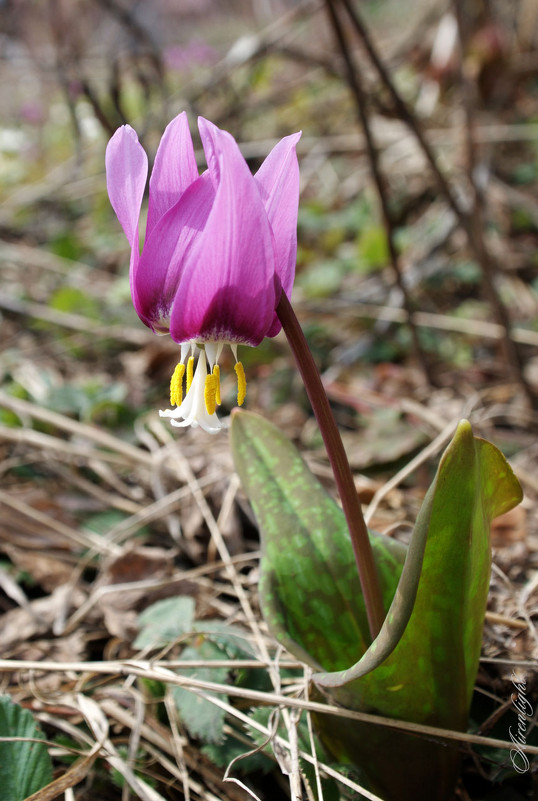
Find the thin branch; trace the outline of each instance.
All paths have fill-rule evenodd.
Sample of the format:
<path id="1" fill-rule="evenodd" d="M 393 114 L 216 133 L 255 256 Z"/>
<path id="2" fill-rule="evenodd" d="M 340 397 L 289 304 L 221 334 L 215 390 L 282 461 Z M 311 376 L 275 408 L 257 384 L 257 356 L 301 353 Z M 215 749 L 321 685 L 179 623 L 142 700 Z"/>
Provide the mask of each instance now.
<path id="1" fill-rule="evenodd" d="M 467 38 L 465 28 L 463 9 L 461 0 L 453 0 L 458 26 L 460 42 L 460 57 L 459 74 L 465 121 L 465 141 L 467 161 L 467 177 L 472 193 L 472 200 L 467 217 L 472 234 L 472 243 L 482 270 L 483 283 L 486 296 L 494 312 L 496 320 L 505 329 L 501 343 L 505 359 L 511 368 L 515 379 L 521 386 L 532 408 L 536 408 L 538 400 L 524 377 L 522 355 L 511 335 L 511 324 L 508 312 L 500 297 L 495 285 L 495 281 L 498 271 L 498 266 L 488 252 L 484 239 L 483 210 L 483 195 L 476 179 L 476 169 L 477 155 L 474 140 L 474 108 L 477 101 L 476 82 L 468 73 L 464 60 Z"/>
<path id="2" fill-rule="evenodd" d="M 340 0 L 348 15 L 350 20 L 383 84 L 388 91 L 398 115 L 414 134 L 432 171 L 440 190 L 456 216 L 467 237 L 469 246 L 481 268 L 484 279 L 485 290 L 496 321 L 503 329 L 502 345 L 506 362 L 513 375 L 514 379 L 520 386 L 532 408 L 536 408 L 538 400 L 523 375 L 523 362 L 519 349 L 512 339 L 510 331 L 510 321 L 508 313 L 494 286 L 494 277 L 497 271 L 492 258 L 486 247 L 480 222 L 473 213 L 463 210 L 448 181 L 438 165 L 434 154 L 417 120 L 397 90 L 370 37 L 367 29 L 351 0 Z"/>
<path id="3" fill-rule="evenodd" d="M 153 680 L 176 686 L 184 687 L 194 692 L 215 693 L 249 701 L 251 704 L 270 705 L 306 710 L 321 714 L 335 715 L 343 719 L 356 720 L 397 730 L 404 731 L 431 738 L 510 750 L 515 746 L 512 742 L 449 729 L 365 713 L 332 704 L 304 700 L 296 697 L 250 689 L 223 683 L 206 681 L 176 673 L 164 666 L 157 667 L 152 661 L 133 659 L 125 660 L 64 662 L 47 660 L 28 660 L 0 659 L 0 673 L 12 673 L 16 671 L 63 672 L 75 671 L 84 674 L 84 680 L 89 680 L 91 674 L 118 676 L 138 676 L 147 680 Z M 538 755 L 538 746 L 526 744 L 519 749 L 528 754 Z"/>
<path id="4" fill-rule="evenodd" d="M 360 70 L 356 69 L 353 60 L 335 5 L 334 0 L 327 0 L 327 8 L 339 47 L 345 62 L 348 84 L 353 94 L 360 123 L 363 129 L 371 172 L 376 188 L 383 218 L 391 264 L 396 283 L 401 293 L 413 344 L 414 351 L 429 386 L 434 383 L 426 356 L 421 346 L 417 328 L 414 319 L 414 304 L 405 284 L 395 242 L 395 226 L 388 200 L 385 181 L 381 169 L 378 151 L 374 142 L 368 114 L 366 97 L 360 75 Z"/>

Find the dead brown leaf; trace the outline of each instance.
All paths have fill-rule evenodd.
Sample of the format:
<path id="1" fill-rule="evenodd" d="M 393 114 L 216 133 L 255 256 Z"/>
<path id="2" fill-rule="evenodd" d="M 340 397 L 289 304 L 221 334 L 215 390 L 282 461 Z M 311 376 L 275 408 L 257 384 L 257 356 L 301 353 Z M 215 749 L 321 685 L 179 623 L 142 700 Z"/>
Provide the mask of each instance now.
<path id="1" fill-rule="evenodd" d="M 115 585 L 125 585 L 150 579 L 158 581 L 172 576 L 174 569 L 174 560 L 178 552 L 173 549 L 154 548 L 130 544 L 120 556 L 111 558 L 106 561 L 102 571 L 94 586 L 94 592 Z M 99 599 L 97 605 L 103 615 L 106 628 L 111 635 L 125 639 L 126 635 L 134 635 L 137 629 L 136 623 L 140 609 L 164 596 L 158 589 L 133 589 L 125 588 L 125 590 L 103 594 Z"/>

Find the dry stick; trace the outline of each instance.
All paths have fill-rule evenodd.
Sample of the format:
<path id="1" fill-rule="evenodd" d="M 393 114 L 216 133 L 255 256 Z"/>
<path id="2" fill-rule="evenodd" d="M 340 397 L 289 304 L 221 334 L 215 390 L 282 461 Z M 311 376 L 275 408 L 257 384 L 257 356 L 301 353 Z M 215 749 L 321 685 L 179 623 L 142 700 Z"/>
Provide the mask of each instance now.
<path id="1" fill-rule="evenodd" d="M 97 0 L 97 4 L 101 6 L 105 12 L 116 18 L 117 20 L 139 44 L 143 51 L 148 53 L 156 74 L 162 83 L 164 81 L 165 71 L 162 52 L 152 33 L 152 28 L 141 23 L 133 8 L 116 0 Z"/>
<path id="2" fill-rule="evenodd" d="M 407 290 L 403 276 L 395 243 L 395 228 L 392 214 L 389 205 L 385 182 L 381 170 L 378 151 L 374 142 L 368 114 L 366 97 L 360 75 L 360 70 L 356 69 L 335 5 L 335 0 L 327 0 L 326 5 L 339 47 L 345 63 L 348 85 L 354 97 L 359 120 L 363 130 L 371 172 L 376 188 L 381 208 L 387 240 L 391 264 L 397 285 L 402 295 L 403 303 L 406 314 L 406 321 L 410 329 L 415 355 L 421 367 L 426 380 L 430 386 L 434 383 L 427 359 L 421 346 L 417 328 L 414 318 L 414 304 Z"/>
<path id="3" fill-rule="evenodd" d="M 363 593 L 371 636 L 374 640 L 381 628 L 385 614 L 378 576 L 359 498 L 354 483 L 346 453 L 317 368 L 297 318 L 285 293 L 283 291 L 276 311 L 291 348 L 300 372 L 326 448 L 334 475 L 350 534 Z"/>
<path id="4" fill-rule="evenodd" d="M 19 498 L 3 490 L 0 493 L 0 510 L 3 505 L 35 522 L 39 525 L 64 537 L 69 541 L 85 548 L 92 548 L 97 553 L 109 556 L 117 556 L 120 551 L 120 547 L 109 543 L 103 538 L 89 531 L 82 532 L 52 517 Z"/>
<path id="5" fill-rule="evenodd" d="M 485 737 L 479 735 L 365 713 L 332 704 L 303 700 L 293 696 L 289 696 L 220 683 L 206 681 L 176 673 L 163 666 L 158 668 L 148 660 L 118 660 L 90 662 L 64 662 L 41 660 L 14 660 L 0 659 L 0 674 L 23 670 L 30 670 L 50 672 L 63 672 L 72 671 L 117 676 L 139 676 L 145 679 L 158 681 L 187 688 L 195 692 L 212 693 L 231 696 L 259 705 L 301 709 L 320 714 L 329 714 L 348 719 L 433 738 L 507 750 L 513 749 L 514 745 L 511 741 Z M 526 744 L 521 746 L 520 750 L 527 754 L 538 755 L 538 746 Z M 507 664 L 535 666 L 535 662 L 524 662 L 507 660 Z M 222 707 L 223 702 L 218 699 L 208 698 Z"/>
<path id="6" fill-rule="evenodd" d="M 165 733 L 159 730 L 159 725 L 155 721 L 151 721 L 151 725 L 142 724 L 142 732 L 145 739 L 144 746 L 175 777 L 181 780 L 181 775 L 176 765 L 166 759 L 162 753 L 174 754 L 170 735 L 166 740 Z M 364 795 L 364 798 L 380 801 L 379 797 L 372 794 L 346 777 L 338 773 L 323 762 L 318 762 L 317 758 L 308 752 L 300 751 L 300 756 L 315 767 L 318 763 L 320 770 L 340 783 Z M 252 729 L 273 740 L 273 734 L 268 727 L 262 725 L 236 708 L 222 702 L 218 705 L 242 723 L 246 729 Z M 105 699 L 101 701 L 101 707 L 109 716 L 113 717 L 125 727 L 130 728 L 133 724 L 133 717 L 128 711 L 113 701 Z M 201 786 L 189 775 L 189 782 L 193 790 L 206 801 L 220 801 L 206 789 L 202 795 Z M 289 751 L 290 744 L 283 737 L 276 735 L 275 740 Z M 241 737 L 235 729 L 232 736 L 251 747 L 252 741 Z M 187 751 L 186 755 L 194 768 L 199 770 L 199 764 Z M 224 725 L 224 733 L 232 733 L 231 727 Z M 149 743 L 156 745 L 160 750 L 154 750 Z M 214 697 L 208 700 L 215 701 Z"/>
<path id="7" fill-rule="evenodd" d="M 0 407 L 6 408 L 12 411 L 24 422 L 25 417 L 36 419 L 61 429 L 91 442 L 96 443 L 100 446 L 127 457 L 136 464 L 152 469 L 154 465 L 152 455 L 146 451 L 136 447 L 94 426 L 74 420 L 56 412 L 44 408 L 38 405 L 12 396 L 0 390 Z"/>
<path id="8" fill-rule="evenodd" d="M 90 752 L 82 758 L 77 759 L 75 763 L 63 774 L 44 787 L 27 797 L 24 801 L 53 801 L 66 792 L 70 788 L 80 783 L 87 777 L 93 763 L 98 758 L 101 747 L 101 743 L 97 742 Z"/>
<path id="9" fill-rule="evenodd" d="M 502 345 L 505 357 L 516 381 L 522 389 L 532 408 L 536 408 L 538 401 L 524 377 L 522 360 L 519 349 L 511 338 L 509 317 L 507 311 L 494 286 L 493 278 L 496 271 L 492 258 L 485 245 L 480 224 L 468 213 L 461 208 L 445 176 L 438 165 L 435 156 L 414 115 L 400 95 L 370 38 L 366 27 L 350 0 L 340 0 L 348 14 L 355 29 L 372 63 L 389 93 L 399 117 L 409 128 L 415 136 L 431 169 L 440 190 L 456 216 L 467 237 L 468 243 L 481 267 L 488 299 L 497 322 L 502 328 Z"/>

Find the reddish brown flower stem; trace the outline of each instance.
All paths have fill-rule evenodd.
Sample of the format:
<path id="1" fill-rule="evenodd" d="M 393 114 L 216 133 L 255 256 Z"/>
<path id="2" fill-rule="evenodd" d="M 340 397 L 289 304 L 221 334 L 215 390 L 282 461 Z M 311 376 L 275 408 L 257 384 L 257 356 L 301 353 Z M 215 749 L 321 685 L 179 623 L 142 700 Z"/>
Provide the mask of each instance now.
<path id="1" fill-rule="evenodd" d="M 276 311 L 288 340 L 301 375 L 327 451 L 336 482 L 351 538 L 367 613 L 371 638 L 375 639 L 380 630 L 385 614 L 378 576 L 363 514 L 346 453 L 319 373 L 298 320 L 286 295 L 283 291 Z"/>

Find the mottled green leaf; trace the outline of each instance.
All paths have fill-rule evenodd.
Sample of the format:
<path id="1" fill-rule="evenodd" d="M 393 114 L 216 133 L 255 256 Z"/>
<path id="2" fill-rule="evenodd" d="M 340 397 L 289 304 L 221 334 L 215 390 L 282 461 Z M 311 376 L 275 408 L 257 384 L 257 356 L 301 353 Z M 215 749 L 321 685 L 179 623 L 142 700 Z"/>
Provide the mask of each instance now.
<path id="1" fill-rule="evenodd" d="M 341 670 L 355 663 L 371 641 L 353 553 L 343 512 L 308 469 L 297 451 L 278 429 L 258 415 L 242 412 L 234 415 L 231 432 L 232 447 L 236 468 L 255 511 L 262 533 L 262 555 L 259 591 L 261 608 L 274 636 L 290 651 L 318 670 Z M 386 607 L 390 605 L 401 573 L 407 548 L 399 542 L 376 534 L 370 534 Z M 394 647 L 400 632 L 396 632 L 386 648 Z"/>
<path id="2" fill-rule="evenodd" d="M 397 689 L 416 683 L 419 688 L 414 694 L 413 708 L 421 710 L 421 716 L 448 726 L 465 725 L 478 664 L 488 589 L 491 559 L 489 533 L 491 520 L 519 503 L 522 497 L 520 485 L 501 452 L 487 441 L 474 437 L 469 423 L 463 420 L 442 458 L 434 481 L 428 492 L 416 523 L 410 547 L 410 555 L 417 540 L 426 542 L 419 583 L 411 617 L 396 648 L 370 678 L 365 675 L 359 686 L 353 685 L 353 695 L 393 717 L 404 717 L 408 710 L 407 700 L 399 709 L 400 699 L 406 696 Z M 362 675 L 365 671 L 355 667 L 341 673 L 316 677 L 321 686 L 341 686 Z M 409 566 L 416 568 L 417 562 L 409 557 L 404 570 Z M 385 698 L 390 686 L 390 704 Z"/>
<path id="3" fill-rule="evenodd" d="M 318 685 L 331 686 L 333 698 L 349 706 L 390 717 L 452 729 L 465 730 L 478 665 L 490 575 L 490 552 L 489 531 L 492 518 L 512 508 L 521 500 L 521 488 L 500 451 L 486 441 L 473 437 L 470 424 L 463 420 L 441 460 L 435 480 L 426 497 L 412 539 L 427 537 L 420 579 L 412 615 L 398 644 L 385 661 L 371 672 L 359 678 L 360 662 L 345 673 L 318 676 Z M 385 729 L 359 724 L 347 727 L 343 736 L 341 722 L 338 718 L 322 717 L 317 720 L 322 740 L 332 753 L 363 766 L 377 792 L 389 799 L 398 798 L 404 785 L 412 798 L 430 800 L 447 798 L 457 776 L 460 755 L 454 745 L 441 744 Z M 396 754 L 388 771 L 386 760 L 379 757 L 380 752 Z"/>
<path id="4" fill-rule="evenodd" d="M 0 696 L 0 737 L 30 738 L 26 741 L 0 741 L 0 772 L 2 792 L 1 793 L 2 801 L 21 801 L 41 789 L 52 781 L 52 763 L 46 745 L 34 741 L 44 738 L 30 711 L 14 704 L 8 696 Z"/>
<path id="5" fill-rule="evenodd" d="M 360 593 L 342 515 L 278 430 L 255 417 L 237 414 L 232 425 L 232 441 L 237 469 L 257 515 L 262 534 L 262 577 L 259 602 L 274 635 L 293 653 L 324 672 L 313 676 L 317 686 L 341 705 L 386 716 L 443 727 L 464 729 L 477 670 L 490 570 L 489 526 L 492 518 L 514 507 L 521 500 L 521 489 L 503 455 L 491 444 L 473 436 L 469 422 L 463 421 L 442 458 L 435 480 L 428 492 L 416 524 L 403 573 L 400 559 L 380 560 L 380 575 L 386 607 L 393 601 L 379 637 L 369 647 L 363 605 L 357 598 Z M 375 788 L 394 799 L 405 785 L 410 798 L 443 798 L 457 775 L 457 754 L 450 748 L 386 729 L 319 715 L 317 722 L 322 741 L 335 757 L 355 762 L 368 772 Z M 390 540 L 370 535 L 376 558 L 388 552 Z M 392 753 L 389 771 L 386 753 Z M 347 667 L 338 666 L 347 658 Z"/>

